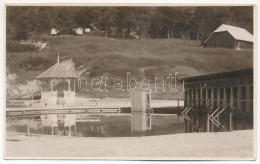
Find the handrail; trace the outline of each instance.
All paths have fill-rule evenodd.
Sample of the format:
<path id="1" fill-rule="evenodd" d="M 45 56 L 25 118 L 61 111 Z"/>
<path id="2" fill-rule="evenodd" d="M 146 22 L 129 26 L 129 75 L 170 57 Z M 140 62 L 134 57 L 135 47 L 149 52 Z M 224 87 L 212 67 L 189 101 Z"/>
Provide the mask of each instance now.
<path id="1" fill-rule="evenodd" d="M 230 105 L 230 103 L 227 105 L 220 111 L 214 116 L 214 115 L 223 105 L 223 104 L 219 107 L 209 116 L 209 120 L 211 120 L 213 124 L 217 126 L 217 127 L 221 126 L 223 128 L 225 127 L 223 126 L 222 125 L 218 120 L 215 119 Z"/>
<path id="2" fill-rule="evenodd" d="M 214 114 L 224 105 L 222 104 L 208 117 L 210 117 L 214 116 Z"/>
<path id="3" fill-rule="evenodd" d="M 224 107 L 214 118 L 218 117 L 230 104 L 230 103 Z"/>
<path id="4" fill-rule="evenodd" d="M 181 113 L 181 115 L 185 115 L 184 114 L 188 108 L 191 108 L 189 106 L 185 108 Z"/>
<path id="5" fill-rule="evenodd" d="M 191 120 L 188 116 L 186 112 L 185 114 L 184 112 L 183 117 L 187 119 L 186 120 L 192 121 Z M 190 107 L 186 109 L 190 110 L 192 108 Z"/>
<path id="6" fill-rule="evenodd" d="M 209 118 L 212 122 L 214 124 L 218 127 L 221 125 L 218 121 L 211 118 Z"/>
<path id="7" fill-rule="evenodd" d="M 181 114 L 186 120 L 192 121 L 187 114 L 188 114 L 188 113 L 192 108 L 195 103 L 199 101 L 200 100 L 195 100 L 197 101 L 192 102 L 192 104 L 185 108 Z"/>
<path id="8" fill-rule="evenodd" d="M 205 100 L 214 101 L 218 101 L 225 102 L 229 102 L 229 100 L 219 99 L 215 99 L 210 98 L 206 99 L 199 99 L 199 101 L 207 101 Z M 239 100 L 232 100 L 235 102 L 251 102 L 254 100 L 250 99 L 251 100 L 246 99 L 243 99 Z M 184 100 L 189 100 L 187 99 L 181 99 Z"/>

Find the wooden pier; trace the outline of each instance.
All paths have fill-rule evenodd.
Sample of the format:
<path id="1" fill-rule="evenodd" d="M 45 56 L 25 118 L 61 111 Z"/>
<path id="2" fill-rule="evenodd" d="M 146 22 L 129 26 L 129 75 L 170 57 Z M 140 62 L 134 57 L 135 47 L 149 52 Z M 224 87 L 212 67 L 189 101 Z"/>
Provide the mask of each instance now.
<path id="1" fill-rule="evenodd" d="M 226 131 L 232 131 L 233 127 L 233 120 L 237 118 L 249 120 L 253 121 L 253 69 L 246 69 L 242 70 L 239 70 L 208 75 L 198 76 L 193 77 L 185 78 L 185 89 L 186 89 L 185 93 L 184 110 L 181 115 L 185 118 L 186 132 L 193 132 Z"/>

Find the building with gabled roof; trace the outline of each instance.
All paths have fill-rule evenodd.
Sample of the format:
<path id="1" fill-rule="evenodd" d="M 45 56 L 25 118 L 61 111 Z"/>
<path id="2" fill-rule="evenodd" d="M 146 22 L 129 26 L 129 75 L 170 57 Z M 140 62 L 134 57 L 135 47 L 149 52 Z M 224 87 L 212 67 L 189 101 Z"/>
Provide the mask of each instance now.
<path id="1" fill-rule="evenodd" d="M 252 49 L 254 40 L 253 35 L 247 31 L 248 30 L 242 28 L 224 24 L 221 25 L 221 26 L 211 33 L 209 37 L 207 38 L 205 42 L 204 42 L 206 47 L 223 48 L 234 49 L 238 50 L 243 49 Z"/>
<path id="2" fill-rule="evenodd" d="M 60 78 L 79 78 L 78 76 L 69 70 L 64 66 L 65 65 L 59 62 L 59 58 L 58 56 L 57 63 L 55 64 L 51 67 L 42 73 L 38 76 L 37 75 L 37 79 L 43 79 Z"/>
<path id="3" fill-rule="evenodd" d="M 57 63 L 42 73 L 38 76 L 37 77 L 41 82 L 42 83 L 41 88 L 41 100 L 45 102 L 45 104 L 56 104 L 59 102 L 71 103 L 74 102 L 75 98 L 75 80 L 79 78 L 76 74 L 67 69 L 63 64 L 59 62 L 59 55 L 58 53 Z M 63 83 L 67 82 L 68 86 L 66 89 L 59 91 L 61 90 L 54 90 L 54 86 L 56 82 L 57 85 L 57 80 L 59 83 L 60 79 Z M 72 91 L 71 86 L 71 82 L 73 82 L 74 80 L 74 88 Z M 61 97 L 60 98 L 58 92 L 61 92 L 63 96 Z M 43 89 L 43 84 L 46 83 L 44 90 Z"/>

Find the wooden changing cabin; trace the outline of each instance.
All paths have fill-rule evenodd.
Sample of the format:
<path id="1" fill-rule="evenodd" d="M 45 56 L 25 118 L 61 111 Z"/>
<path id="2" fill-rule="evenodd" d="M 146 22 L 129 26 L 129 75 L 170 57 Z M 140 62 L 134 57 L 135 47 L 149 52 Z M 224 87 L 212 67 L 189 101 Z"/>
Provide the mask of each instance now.
<path id="1" fill-rule="evenodd" d="M 227 72 L 190 77 L 185 78 L 185 95 L 184 110 L 182 113 L 185 119 L 185 123 L 187 124 L 186 132 L 190 132 L 195 131 L 199 132 L 202 131 L 215 131 L 216 129 L 221 130 L 228 131 L 232 131 L 233 125 L 233 120 L 236 119 L 240 122 L 241 120 L 252 121 L 253 119 L 253 69 L 244 69 L 242 70 L 238 70 Z"/>
<path id="2" fill-rule="evenodd" d="M 237 49 L 235 50 L 248 49 L 252 49 L 253 47 L 254 38 L 253 35 L 246 30 L 245 29 L 229 25 L 223 24 L 222 25 L 210 34 L 210 35 L 204 43 L 206 47 L 218 48 Z"/>
<path id="3" fill-rule="evenodd" d="M 41 100 L 42 100 L 47 104 L 58 104 L 59 102 L 64 103 L 73 103 L 75 100 L 75 82 L 79 77 L 74 73 L 67 69 L 64 65 L 59 62 L 59 55 L 58 53 L 57 63 L 42 73 L 37 77 L 41 82 Z M 61 81 L 63 84 L 63 86 L 57 87 L 55 91 L 54 86 L 57 86 Z M 74 83 L 74 88 L 72 91 L 71 87 L 71 84 L 72 80 Z M 67 87 L 66 88 L 65 83 L 67 83 Z"/>

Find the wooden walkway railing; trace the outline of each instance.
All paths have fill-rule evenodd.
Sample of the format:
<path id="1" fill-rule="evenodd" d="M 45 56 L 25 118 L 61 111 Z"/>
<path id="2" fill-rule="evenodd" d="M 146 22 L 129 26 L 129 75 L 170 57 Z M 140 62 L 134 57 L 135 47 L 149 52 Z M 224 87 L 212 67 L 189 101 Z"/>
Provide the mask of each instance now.
<path id="1" fill-rule="evenodd" d="M 51 109 L 52 108 L 46 109 L 48 108 L 42 109 L 30 109 L 22 110 L 24 109 L 11 110 L 7 110 L 6 113 L 6 117 L 25 117 L 45 115 L 54 114 L 100 114 L 117 113 L 121 113 L 121 107 L 101 107 L 77 108 L 71 108 L 61 107 L 63 108 Z"/>

